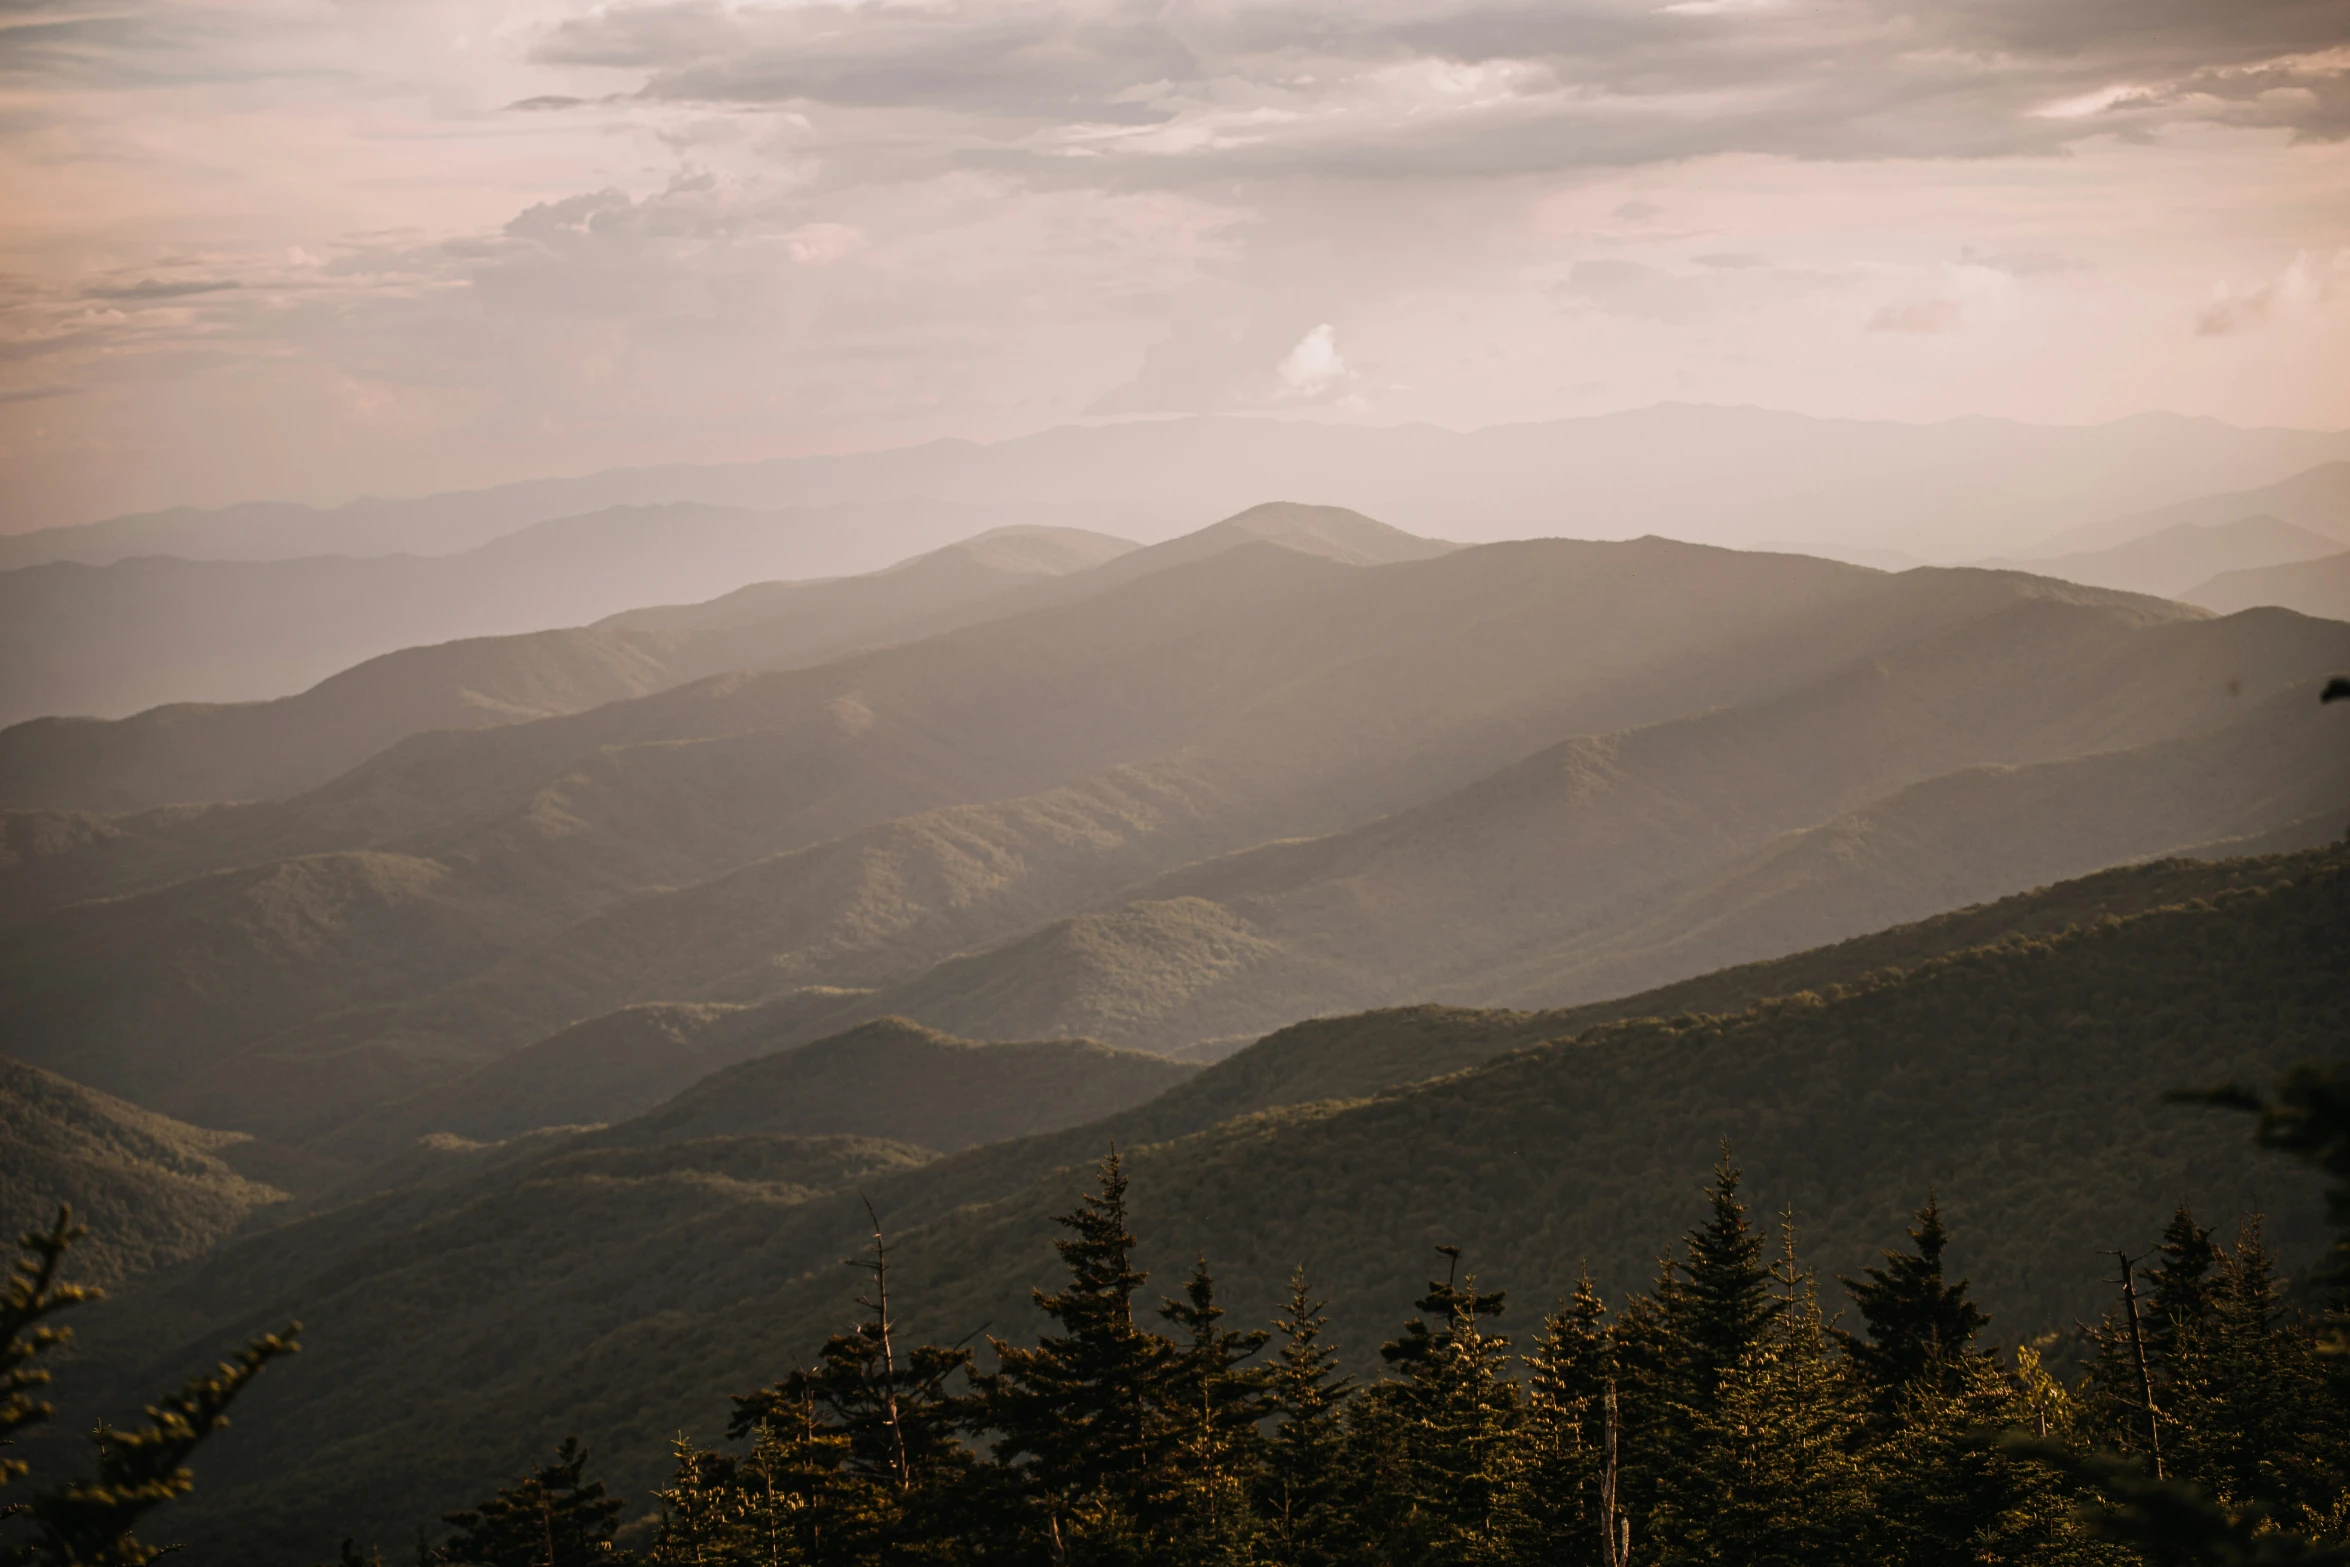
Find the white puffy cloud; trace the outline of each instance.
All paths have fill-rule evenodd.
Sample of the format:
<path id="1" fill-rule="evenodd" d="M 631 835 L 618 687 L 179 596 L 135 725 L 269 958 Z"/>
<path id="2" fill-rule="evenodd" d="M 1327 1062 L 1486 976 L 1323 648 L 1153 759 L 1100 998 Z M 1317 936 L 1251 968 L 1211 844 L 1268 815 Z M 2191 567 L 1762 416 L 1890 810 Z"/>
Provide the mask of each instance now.
<path id="1" fill-rule="evenodd" d="M 1322 322 L 1308 331 L 1279 363 L 1277 373 L 1283 384 L 1298 396 L 1309 398 L 1320 397 L 1343 383 L 1349 374 L 1345 361 L 1337 350 L 1334 326 Z"/>

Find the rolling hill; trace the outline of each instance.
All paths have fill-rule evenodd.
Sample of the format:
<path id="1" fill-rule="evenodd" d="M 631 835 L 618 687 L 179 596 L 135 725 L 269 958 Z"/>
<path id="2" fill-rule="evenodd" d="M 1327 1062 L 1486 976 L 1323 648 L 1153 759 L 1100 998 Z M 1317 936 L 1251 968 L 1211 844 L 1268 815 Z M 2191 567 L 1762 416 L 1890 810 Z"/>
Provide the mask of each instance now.
<path id="1" fill-rule="evenodd" d="M 305 1357 L 255 1390 L 182 1520 L 198 1561 L 296 1557 L 329 1532 L 404 1539 L 416 1519 L 576 1431 L 625 1495 L 649 1487 L 675 1430 L 713 1431 L 729 1391 L 767 1381 L 844 1320 L 856 1285 L 836 1264 L 859 1243 L 868 1196 L 893 1232 L 893 1292 L 909 1332 L 957 1340 L 980 1326 L 1017 1340 L 1033 1329 L 1028 1287 L 1052 1278 L 1051 1223 L 1112 1137 L 1127 1151 L 1145 1263 L 1163 1279 L 1197 1253 L 1213 1261 L 1235 1322 L 1263 1320 L 1295 1262 L 1332 1298 L 1334 1340 L 1358 1375 L 1407 1311 L 1438 1243 L 1460 1243 L 1483 1284 L 1510 1289 L 1516 1333 L 1587 1266 L 1611 1298 L 1645 1283 L 1657 1249 L 1699 1216 L 1698 1185 L 1727 1135 L 1763 1211 L 1792 1206 L 1810 1264 L 1829 1277 L 1871 1259 L 1932 1187 L 1957 1232 L 1957 1261 L 2003 1337 L 2065 1324 L 2103 1300 L 2099 1247 L 2145 1242 L 2181 1196 L 2219 1223 L 2257 1204 L 2288 1260 L 2312 1255 L 2325 1233 L 2315 1177 L 2256 1148 L 2242 1119 L 2160 1102 L 2174 1084 L 2263 1078 L 2290 1061 L 2338 1051 L 2350 1018 L 2350 866 L 2332 849 L 2260 861 L 2121 871 L 1685 989 L 1726 1009 L 1598 1022 L 1426 1011 L 1327 1021 L 1282 1034 L 1107 1121 L 909 1167 L 858 1145 L 754 1138 L 573 1146 L 430 1192 L 386 1194 L 237 1241 L 116 1308 L 92 1341 L 103 1368 L 203 1359 L 250 1324 L 298 1313 L 309 1327 Z M 1387 1069 L 1347 1079 L 1352 1036 Z M 1748 1003 L 1754 989 L 1800 978 L 1807 988 Z M 1465 1065 L 1465 1040 L 1502 1053 Z"/>
<path id="2" fill-rule="evenodd" d="M 1268 847 L 1171 874 L 1116 909 L 1074 915 L 994 950 L 959 958 L 854 1002 L 980 1037 L 1069 1030 L 1140 1048 L 1180 1052 L 1253 1038 L 1292 1016 L 1428 997 L 1469 1005 L 1558 1006 L 1784 952 L 2131 859 L 2208 848 L 2290 827 L 2304 844 L 2338 839 L 2350 810 L 2350 757 L 2334 725 L 2314 721 L 2316 683 L 2272 697 L 2264 710 L 2210 732 L 2065 760 L 1975 763 L 1931 777 L 1930 747 L 1892 743 L 1899 720 L 1881 711 L 1830 708 L 1832 722 L 1779 707 L 1557 748 L 1459 793 L 1330 839 Z M 1826 820 L 1794 825 L 1825 804 Z"/>
<path id="3" fill-rule="evenodd" d="M 119 814 L 174 803 L 278 798 L 315 787 L 409 735 L 429 730 L 482 728 L 579 711 L 725 671 L 793 668 L 987 617 L 995 603 L 1019 586 L 1102 563 L 1133 548 L 1124 541 L 1072 529 L 1012 529 L 979 536 L 863 577 L 757 585 L 704 605 L 624 614 L 592 626 L 462 640 L 383 654 L 295 695 L 261 703 L 163 705 L 124 719 L 40 718 L 0 729 L 0 805 Z"/>
<path id="4" fill-rule="evenodd" d="M 2179 595 L 2186 601 L 2224 614 L 2252 604 L 2274 604 L 2333 620 L 2350 620 L 2350 551 L 2314 560 L 2222 573 Z"/>
<path id="5" fill-rule="evenodd" d="M 2138 857 L 2282 832 L 2330 838 L 2338 755 L 2298 694 L 2312 672 L 2350 661 L 2343 627 L 2273 612 L 2214 621 L 2177 606 L 2009 573 L 1864 569 L 1648 541 L 1604 546 L 1552 540 L 1352 568 L 1256 542 L 1011 617 L 794 674 L 723 679 L 558 720 L 411 740 L 324 789 L 280 805 L 102 825 L 120 836 L 19 863 L 20 888 L 91 871 L 84 895 L 201 869 L 205 857 L 396 855 L 406 881 L 373 973 L 360 883 L 318 878 L 298 922 L 339 935 L 299 951 L 266 923 L 180 936 L 244 869 L 40 915 L 0 934 L 0 973 L 29 976 L 5 1013 L 26 1055 L 202 1122 L 306 1139 L 440 1087 L 574 1023 L 643 1002 L 794 1002 L 798 1043 L 891 1012 L 966 1038 L 1069 1037 L 1211 1055 L 1300 1015 L 1419 999 L 1549 1005 L 1623 992 Z M 147 953 L 185 942 L 206 955 L 156 977 Z M 166 1033 L 194 996 L 218 993 L 199 1032 Z"/>
<path id="6" fill-rule="evenodd" d="M 2265 517 L 2350 544 L 2350 462 L 2336 458 L 2255 488 L 2223 490 L 2069 529 L 2015 555 L 2028 564 L 2049 558 L 2102 551 L 2178 528 L 2217 529 L 2247 518 Z"/>
<path id="7" fill-rule="evenodd" d="M 205 1254 L 264 1211 L 330 1185 L 347 1171 L 331 1162 L 259 1143 L 249 1136 L 187 1125 L 0 1055 L 0 1230 L 11 1237 L 46 1225 L 64 1203 L 92 1233 L 72 1254 L 75 1281 L 109 1287 Z"/>
<path id="8" fill-rule="evenodd" d="M 1076 1033 L 1173 1053 L 1218 1053 L 1312 1011 L 1343 1010 L 1433 996 L 1460 1003 L 1558 1006 L 1833 939 L 2133 858 L 2197 849 L 2204 853 L 2277 829 L 2320 843 L 2337 837 L 2350 798 L 2350 758 L 2299 672 L 2350 656 L 2340 628 L 2281 615 L 2149 625 L 2064 605 L 2027 606 L 1772 702 L 1604 738 L 1571 741 L 1425 805 L 1319 840 L 1273 845 L 1212 859 L 1150 882 L 1132 900 L 1048 921 L 1011 940 L 859 992 L 801 990 L 781 1005 L 776 1038 L 806 1038 L 863 1017 L 899 1013 L 980 1039 Z M 459 988 L 479 1012 L 585 1007 L 631 992 L 754 1000 L 762 986 L 872 978 L 878 971 L 839 937 L 875 935 L 872 881 L 890 834 L 873 834 L 724 878 L 704 889 L 640 900 Z M 928 949 L 898 931 L 887 950 L 914 956 L 981 928 L 968 917 L 986 883 L 925 891 L 966 910 Z M 845 900 L 830 907 L 821 944 L 777 951 L 777 936 L 803 926 L 807 899 Z M 1044 906 L 1030 876 L 998 895 L 1005 924 Z M 882 885 L 905 897 L 902 858 L 881 859 Z M 1102 884 L 1133 864 L 1112 845 Z M 2012 682 L 2032 680 L 2032 698 L 2000 697 Z"/>
<path id="9" fill-rule="evenodd" d="M 2339 553 L 2343 539 L 2265 515 L 2254 515 L 2219 524 L 2178 523 L 2151 534 L 2097 551 L 1979 562 L 1985 567 L 2026 570 L 2069 581 L 2198 602 L 2189 591 L 2221 574 L 2281 567 Z M 2264 602 L 2300 610 L 2304 606 L 2275 599 L 2250 600 L 2225 606 L 2230 611 Z"/>
<path id="10" fill-rule="evenodd" d="M 1807 627 L 1840 602 L 1839 626 L 1863 645 L 1896 641 L 2018 591 L 1987 578 L 1934 599 L 1903 580 L 1821 562 L 1650 543 L 1460 550 L 1423 561 L 1356 569 L 1255 542 L 1062 604 L 800 672 L 719 678 L 561 719 L 413 737 L 322 789 L 284 803 L 89 821 L 18 815 L 10 820 L 12 928 L 0 937 L 0 971 L 37 960 L 48 972 L 38 992 L 11 990 L 8 1026 L 37 1061 L 104 1055 L 103 1035 L 150 1042 L 183 1001 L 121 933 L 160 930 L 177 903 L 196 913 L 201 876 L 323 854 L 378 853 L 414 863 L 467 933 L 465 960 L 486 969 L 581 918 L 909 816 L 1079 784 L 1091 802 L 1125 767 L 1155 829 L 1127 879 L 1287 832 L 1328 830 L 1405 804 L 1569 732 L 1770 689 L 1834 657 Z M 1089 862 L 1121 834 L 1104 820 L 1046 810 L 1028 817 L 1049 855 Z M 506 1049 L 615 1004 L 695 996 L 659 989 L 586 1006 L 565 995 L 497 1024 Z M 876 915 L 880 934 L 912 917 L 934 941 L 958 922 L 954 910 L 900 890 Z M 315 1037 L 344 1070 L 370 1074 L 368 1019 L 353 1015 Z M 640 971 L 666 953 L 709 962 L 696 937 L 672 926 L 669 936 L 629 935 L 622 963 Z M 412 960 L 391 952 L 380 983 L 337 972 L 312 993 L 415 991 Z M 156 1094 L 208 1064 L 184 1043 L 172 1045 L 137 1092 Z M 267 942 L 255 946 L 254 988 L 310 987 Z M 341 929 L 340 891 L 324 885 L 301 921 Z M 105 898 L 44 922 L 40 905 Z M 390 1054 L 430 1058 L 441 1046 L 395 1042 Z M 871 862 L 832 856 L 862 884 Z"/>
<path id="11" fill-rule="evenodd" d="M 668 1101 L 594 1136 L 592 1143 L 629 1146 L 696 1141 L 712 1137 L 874 1135 L 947 1152 L 1092 1121 L 1142 1102 L 1191 1077 L 1196 1069 L 1155 1056 L 1107 1048 L 1085 1039 L 977 1044 L 886 1017 L 808 1046 L 763 1055 L 716 1071 Z"/>

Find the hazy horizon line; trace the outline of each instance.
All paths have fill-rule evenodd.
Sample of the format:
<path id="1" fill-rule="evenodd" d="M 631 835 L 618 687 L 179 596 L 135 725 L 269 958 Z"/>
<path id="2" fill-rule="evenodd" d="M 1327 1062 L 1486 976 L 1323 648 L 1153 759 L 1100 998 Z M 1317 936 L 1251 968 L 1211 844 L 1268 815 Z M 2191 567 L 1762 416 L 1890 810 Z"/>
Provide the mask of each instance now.
<path id="1" fill-rule="evenodd" d="M 2106 419 L 2068 422 L 1974 412 L 1938 419 L 1825 415 L 1750 402 L 1722 403 L 1672 398 L 1602 412 L 1456 426 L 1422 418 L 1384 422 L 1324 417 L 1322 411 L 1147 414 L 1069 419 L 994 439 L 952 435 L 912 442 L 724 460 L 633 463 L 525 475 L 488 483 L 400 492 L 362 491 L 331 502 L 258 496 L 209 504 L 192 502 L 19 527 L 0 519 L 0 537 L 16 538 L 182 514 L 215 515 L 252 506 L 330 513 L 370 503 L 399 504 L 629 474 L 670 471 L 697 472 L 868 457 L 956 446 L 988 451 L 1071 431 L 1193 424 L 1305 425 L 1334 430 L 1425 431 L 1462 438 L 1506 430 L 1589 424 L 1675 410 L 1766 415 L 1814 424 L 1889 426 L 1922 430 L 1975 424 L 2046 430 L 2098 430 L 2154 419 L 2215 426 L 2243 432 L 2322 436 L 2350 434 L 2350 426 L 2251 424 L 2157 406 Z M 820 511 L 872 504 L 856 500 L 773 509 Z M 931 497 L 940 505 L 981 504 Z"/>

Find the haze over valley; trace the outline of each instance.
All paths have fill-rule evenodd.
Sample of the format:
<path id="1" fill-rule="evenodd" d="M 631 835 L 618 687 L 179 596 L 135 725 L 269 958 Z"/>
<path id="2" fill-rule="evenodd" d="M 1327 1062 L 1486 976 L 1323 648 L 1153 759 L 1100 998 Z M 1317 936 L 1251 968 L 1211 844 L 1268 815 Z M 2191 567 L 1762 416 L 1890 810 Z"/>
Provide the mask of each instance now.
<path id="1" fill-rule="evenodd" d="M 0 1066 L 0 1216 L 20 1245 L 0 1314 L 0 1561 L 69 1567 L 1219 1567 L 2308 1567 L 2350 1541 L 2350 152 L 2350 24 L 2326 6 L 1680 3 L 1113 6 L 1095 0 L 359 6 L 29 0 L 0 25 Z"/>

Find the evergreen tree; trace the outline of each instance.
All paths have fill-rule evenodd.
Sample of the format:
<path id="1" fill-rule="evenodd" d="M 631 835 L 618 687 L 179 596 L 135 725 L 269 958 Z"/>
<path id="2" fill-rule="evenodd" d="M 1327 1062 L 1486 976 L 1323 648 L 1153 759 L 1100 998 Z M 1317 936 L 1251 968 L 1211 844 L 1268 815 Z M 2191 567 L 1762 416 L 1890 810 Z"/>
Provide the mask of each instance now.
<path id="1" fill-rule="evenodd" d="M 1524 1416 L 1512 1458 L 1501 1527 L 1510 1560 L 1528 1567 L 1600 1561 L 1598 1492 L 1604 1445 L 1604 1399 L 1616 1373 L 1606 1309 L 1588 1275 L 1580 1275 L 1572 1297 L 1548 1318 L 1528 1361 Z"/>
<path id="2" fill-rule="evenodd" d="M 51 1325 L 48 1319 L 76 1306 L 104 1298 L 98 1289 L 61 1283 L 58 1276 L 69 1250 L 88 1233 L 73 1221 L 71 1208 L 62 1206 L 49 1229 L 21 1235 L 18 1256 L 12 1261 L 6 1295 L 0 1298 L 0 1487 L 27 1475 L 29 1465 L 9 1454 L 20 1431 L 48 1422 L 55 1408 L 37 1393 L 51 1383 L 51 1373 L 37 1363 L 40 1357 L 71 1344 L 72 1329 Z"/>
<path id="3" fill-rule="evenodd" d="M 1170 1536 L 1168 1560 L 1203 1564 L 1248 1560 L 1257 1527 L 1251 1499 L 1261 1470 L 1263 1440 L 1256 1427 L 1273 1409 L 1266 1370 L 1244 1365 L 1268 1343 L 1270 1332 L 1260 1329 L 1236 1333 L 1224 1328 L 1207 1261 L 1201 1257 L 1181 1299 L 1165 1299 L 1160 1313 L 1181 1332 L 1166 1374 L 1158 1415 L 1165 1427 L 1168 1468 L 1155 1489 L 1153 1510 Z"/>
<path id="4" fill-rule="evenodd" d="M 843 1560 L 862 1554 L 914 1559 L 934 1554 L 957 1521 L 942 1514 L 948 1498 L 962 1495 L 973 1457 L 958 1436 L 972 1417 L 969 1401 L 949 1391 L 952 1378 L 970 1369 L 971 1356 L 964 1347 L 899 1343 L 889 1294 L 889 1249 L 878 1218 L 868 1206 L 873 1226 L 868 1256 L 851 1264 L 871 1276 L 871 1288 L 857 1298 L 865 1314 L 853 1329 L 827 1339 L 813 1368 L 798 1368 L 775 1385 L 735 1397 L 730 1437 L 762 1436 L 764 1457 L 755 1471 L 763 1486 L 781 1485 L 794 1532 L 816 1531 Z"/>
<path id="5" fill-rule="evenodd" d="M 1866 1475 L 1854 1451 L 1862 1407 L 1833 1357 L 1812 1281 L 1798 1266 L 1790 1220 L 1780 1263 L 1765 1276 L 1776 1281 L 1770 1312 L 1748 1312 L 1757 1334 L 1735 1361 L 1718 1368 L 1707 1403 L 1688 1410 L 1685 1434 L 1656 1509 L 1654 1535 L 1664 1560 L 1754 1567 L 1834 1567 L 1835 1563 L 1873 1561 L 1862 1526 L 1867 1498 Z M 1728 1204 L 1716 1203 L 1716 1233 L 1728 1232 Z M 1724 1246 L 1713 1255 L 1737 1267 L 1741 1252 Z"/>
<path id="6" fill-rule="evenodd" d="M 934 1478 L 939 1469 L 958 1467 L 968 1459 L 956 1436 L 970 1412 L 949 1390 L 951 1379 L 970 1368 L 971 1355 L 959 1346 L 899 1344 L 890 1306 L 888 1247 L 876 1216 L 867 1258 L 852 1264 L 872 1276 L 872 1290 L 857 1297 L 866 1314 L 852 1330 L 830 1337 L 822 1347 L 815 1367 L 796 1370 L 774 1387 L 736 1396 L 729 1435 L 741 1437 L 788 1410 L 785 1425 L 812 1401 L 828 1430 L 846 1439 L 847 1468 L 903 1497 Z"/>
<path id="7" fill-rule="evenodd" d="M 1947 1398 L 1957 1395 L 1969 1382 L 1968 1355 L 1988 1317 L 1966 1297 L 1967 1282 L 1945 1283 L 1943 1261 L 1948 1239 L 1936 1198 L 1930 1193 L 1928 1203 L 1914 1214 L 1918 1224 L 1908 1231 L 1915 1252 L 1885 1251 L 1885 1266 L 1866 1268 L 1862 1280 L 1839 1279 L 1868 1324 L 1865 1338 L 1839 1333 L 1849 1359 L 1867 1385 L 1878 1411 L 1889 1412 L 1913 1389 Z"/>
<path id="8" fill-rule="evenodd" d="M 2187 1203 L 2180 1201 L 2157 1249 L 2160 1260 L 2150 1272 L 2148 1308 L 2142 1327 L 2150 1354 L 2167 1377 L 2178 1355 L 2182 1338 L 2192 1338 L 2208 1317 L 2210 1306 L 2210 1274 L 2216 1260 L 2216 1249 L 2207 1230 L 2198 1225 Z"/>
<path id="9" fill-rule="evenodd" d="M 208 1376 L 199 1376 L 145 1410 L 146 1423 L 130 1431 L 103 1424 L 92 1434 L 97 1460 L 91 1478 L 44 1487 L 0 1510 L 0 1519 L 21 1519 L 31 1537 L 0 1546 L 0 1562 L 68 1567 L 143 1567 L 172 1548 L 145 1545 L 133 1533 L 154 1510 L 193 1489 L 189 1460 L 202 1443 L 227 1424 L 227 1410 L 269 1362 L 297 1351 L 298 1324 L 250 1342 Z M 70 1248 L 86 1234 L 64 1206 L 48 1229 L 24 1235 L 0 1307 L 0 1456 L 21 1430 L 45 1422 L 54 1411 L 36 1392 L 50 1381 L 37 1358 L 70 1342 L 70 1330 L 49 1325 L 49 1317 L 102 1296 L 95 1290 L 61 1283 L 57 1277 Z M 26 1477 L 27 1465 L 11 1456 L 0 1457 L 0 1485 Z"/>
<path id="10" fill-rule="evenodd" d="M 634 1559 L 612 1547 L 613 1527 L 625 1504 L 607 1494 L 603 1483 L 585 1478 L 588 1455 L 576 1438 L 565 1438 L 552 1462 L 472 1508 L 442 1516 L 457 1532 L 438 1548 L 434 1560 L 449 1567 L 623 1567 Z"/>
<path id="11" fill-rule="evenodd" d="M 2312 1334 L 2286 1311 L 2258 1219 L 2248 1220 L 2233 1247 L 2211 1249 L 2216 1266 L 2206 1294 L 2204 1319 L 2183 1336 L 2175 1357 L 2174 1384 L 2166 1399 L 2172 1474 L 2200 1484 L 2226 1506 L 2260 1505 L 2286 1516 L 2329 1512 L 2343 1487 L 2340 1472 L 2342 1411 L 2327 1389 Z"/>
<path id="12" fill-rule="evenodd" d="M 1614 1323 L 1609 1341 L 1618 1384 L 1617 1414 L 1619 1464 L 1616 1498 L 1620 1533 L 1625 1522 L 1643 1539 L 1662 1475 L 1669 1466 L 1686 1407 L 1682 1374 L 1684 1363 L 1674 1329 L 1682 1314 L 1680 1299 L 1684 1287 L 1679 1267 L 1670 1254 L 1658 1258 L 1656 1278 L 1649 1291 L 1628 1298 Z"/>
<path id="13" fill-rule="evenodd" d="M 1153 1416 L 1175 1355 L 1174 1345 L 1135 1324 L 1132 1299 L 1147 1277 L 1132 1265 L 1124 1169 L 1114 1149 L 1098 1168 L 1098 1185 L 1074 1211 L 1056 1219 L 1070 1235 L 1054 1243 L 1070 1272 L 1067 1288 L 1050 1294 L 1036 1290 L 1035 1303 L 1060 1329 L 1027 1348 L 992 1339 L 998 1370 L 976 1379 L 985 1426 L 996 1434 L 996 1458 L 1011 1468 L 1038 1504 L 1037 1528 L 1058 1560 L 1131 1561 L 1145 1552 L 1143 1530 L 1150 1486 L 1165 1456 L 1163 1431 Z"/>
<path id="14" fill-rule="evenodd" d="M 673 1472 L 670 1484 L 654 1494 L 661 1508 L 660 1532 L 648 1559 L 649 1567 L 728 1567 L 756 1560 L 746 1524 L 746 1510 L 735 1460 L 716 1451 L 700 1448 L 681 1435 L 672 1442 Z"/>
<path id="15" fill-rule="evenodd" d="M 1340 1417 L 1352 1380 L 1338 1373 L 1336 1353 L 1322 1340 L 1325 1329 L 1324 1303 L 1311 1298 L 1302 1265 L 1291 1276 L 1288 1304 L 1275 1325 L 1283 1341 L 1267 1387 L 1277 1422 L 1268 1441 L 1259 1488 L 1258 1512 L 1265 1531 L 1267 1554 L 1282 1567 L 1334 1567 L 1347 1556 L 1346 1521 L 1339 1504 L 1344 1435 Z"/>
<path id="16" fill-rule="evenodd" d="M 1416 1308 L 1424 1314 L 1444 1313 L 1433 1328 L 1423 1316 L 1411 1318 L 1399 1338 L 1382 1346 L 1382 1357 L 1407 1373 L 1402 1381 L 1383 1385 L 1362 1403 L 1360 1437 L 1379 1446 L 1374 1474 L 1388 1490 L 1381 1512 L 1385 1559 L 1397 1562 L 1462 1563 L 1497 1559 L 1502 1551 L 1501 1506 L 1508 1489 L 1510 1444 L 1518 1413 L 1514 1385 L 1504 1377 L 1509 1340 L 1487 1332 L 1485 1324 L 1506 1308 L 1504 1292 L 1480 1292 L 1473 1277 L 1456 1282 L 1457 1275 L 1431 1282 Z M 1438 1248 L 1457 1270 L 1459 1248 Z"/>
<path id="17" fill-rule="evenodd" d="M 1678 1401 L 1700 1412 L 1709 1410 L 1722 1377 L 1761 1344 L 1767 1331 L 1788 1304 L 1773 1291 L 1771 1267 L 1764 1261 L 1764 1242 L 1749 1224 L 1738 1194 L 1742 1177 L 1725 1142 L 1707 1197 L 1712 1214 L 1685 1237 L 1685 1255 L 1674 1287 L 1659 1295 L 1669 1361 L 1668 1374 L 1677 1384 Z"/>

